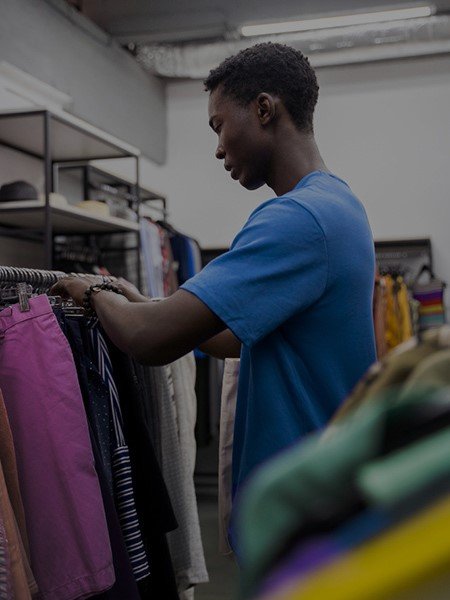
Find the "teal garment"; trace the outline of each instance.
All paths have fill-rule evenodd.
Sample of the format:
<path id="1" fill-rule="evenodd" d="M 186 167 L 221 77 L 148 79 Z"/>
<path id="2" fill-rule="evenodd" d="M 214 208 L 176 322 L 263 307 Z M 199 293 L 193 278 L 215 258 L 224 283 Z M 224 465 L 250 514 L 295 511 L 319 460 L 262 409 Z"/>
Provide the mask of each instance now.
<path id="1" fill-rule="evenodd" d="M 289 192 L 264 203 L 254 211 L 233 242 L 230 251 L 211 262 L 198 274 L 182 286 L 201 300 L 227 325 L 242 342 L 241 360 L 233 448 L 233 496 L 255 469 L 267 460 L 313 431 L 323 427 L 375 358 L 372 306 L 375 262 L 372 236 L 364 208 L 345 182 L 330 173 L 315 171 L 306 176 Z"/>
<path id="2" fill-rule="evenodd" d="M 364 499 L 367 506 L 375 506 L 400 501 L 415 493 L 446 472 L 450 475 L 450 460 L 446 465 L 437 449 L 443 435 L 448 444 L 449 428 L 394 452 L 382 461 L 378 459 L 383 451 L 388 429 L 401 431 L 408 427 L 413 409 L 427 402 L 442 402 L 450 411 L 450 393 L 437 393 L 432 397 L 417 392 L 397 403 L 397 393 L 388 391 L 381 395 L 375 404 L 367 406 L 335 428 L 333 435 L 325 439 L 316 434 L 271 462 L 255 476 L 243 495 L 237 509 L 237 520 L 242 563 L 242 587 L 245 598 L 255 589 L 294 533 L 321 515 L 331 514 L 355 503 L 355 499 Z M 426 468 L 416 470 L 417 449 L 423 444 L 428 448 L 425 459 Z M 392 478 L 399 457 L 401 457 L 402 481 L 392 490 Z"/>
<path id="3" fill-rule="evenodd" d="M 431 482 L 440 478 L 450 473 L 450 427 L 431 435 L 425 439 L 410 445 L 387 456 L 371 462 L 364 466 L 357 475 L 357 483 L 364 496 L 372 503 L 388 507 L 413 494 L 419 489 L 425 487 Z"/>

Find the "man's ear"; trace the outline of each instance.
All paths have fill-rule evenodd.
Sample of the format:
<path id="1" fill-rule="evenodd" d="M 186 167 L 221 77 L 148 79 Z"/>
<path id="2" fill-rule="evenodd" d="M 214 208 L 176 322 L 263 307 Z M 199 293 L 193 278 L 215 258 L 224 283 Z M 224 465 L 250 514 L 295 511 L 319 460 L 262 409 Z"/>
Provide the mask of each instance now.
<path id="1" fill-rule="evenodd" d="M 267 93 L 260 93 L 256 99 L 256 104 L 258 117 L 260 121 L 261 125 L 266 125 L 270 123 L 275 118 L 277 110 L 277 99 L 273 96 Z"/>

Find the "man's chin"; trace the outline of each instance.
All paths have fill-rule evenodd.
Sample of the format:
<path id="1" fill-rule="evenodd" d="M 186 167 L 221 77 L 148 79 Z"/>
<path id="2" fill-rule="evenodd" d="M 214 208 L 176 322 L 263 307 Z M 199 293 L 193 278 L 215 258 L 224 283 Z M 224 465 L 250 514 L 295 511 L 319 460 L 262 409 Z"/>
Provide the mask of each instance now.
<path id="1" fill-rule="evenodd" d="M 251 181 L 247 180 L 244 178 L 239 178 L 239 183 L 246 189 L 250 191 L 252 191 L 258 189 L 264 185 L 264 181 L 257 181 L 253 180 Z"/>

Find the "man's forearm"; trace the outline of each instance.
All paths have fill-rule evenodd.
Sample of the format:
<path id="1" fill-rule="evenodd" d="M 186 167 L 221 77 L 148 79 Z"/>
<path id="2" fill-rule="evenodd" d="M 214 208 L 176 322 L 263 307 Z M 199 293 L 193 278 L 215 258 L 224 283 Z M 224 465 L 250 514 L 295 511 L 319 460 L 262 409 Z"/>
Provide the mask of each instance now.
<path id="1" fill-rule="evenodd" d="M 168 364 L 179 358 L 222 330 L 223 324 L 205 305 L 186 292 L 181 291 L 159 302 L 129 302 L 126 298 L 108 291 L 100 291 L 92 297 L 93 306 L 107 334 L 115 345 L 141 363 L 156 365 Z"/>

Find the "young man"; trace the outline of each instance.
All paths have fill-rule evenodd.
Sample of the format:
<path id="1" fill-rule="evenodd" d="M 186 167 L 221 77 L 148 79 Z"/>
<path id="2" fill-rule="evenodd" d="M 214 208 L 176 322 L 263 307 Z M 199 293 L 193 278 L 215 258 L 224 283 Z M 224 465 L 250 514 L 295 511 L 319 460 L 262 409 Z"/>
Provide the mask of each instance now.
<path id="1" fill-rule="evenodd" d="M 241 356 L 233 457 L 233 489 L 235 493 L 253 471 L 267 459 L 325 423 L 375 358 L 372 312 L 374 273 L 374 251 L 371 233 L 364 209 L 346 183 L 328 171 L 318 150 L 313 133 L 313 114 L 318 95 L 315 73 L 302 53 L 280 44 L 260 44 L 231 57 L 210 73 L 204 85 L 209 92 L 209 123 L 218 136 L 216 155 L 233 178 L 250 191 L 267 183 L 276 196 L 259 206 L 233 241 L 230 251 L 213 261 L 171 297 L 154 304 L 126 289 L 128 299 L 105 290 L 91 295 L 91 303 L 110 338 L 123 350 L 143 362 L 156 365 L 170 362 L 199 345 L 218 357 Z M 86 289 L 97 281 L 86 278 L 69 278 L 56 285 L 55 291 L 72 296 L 80 304 Z"/>

